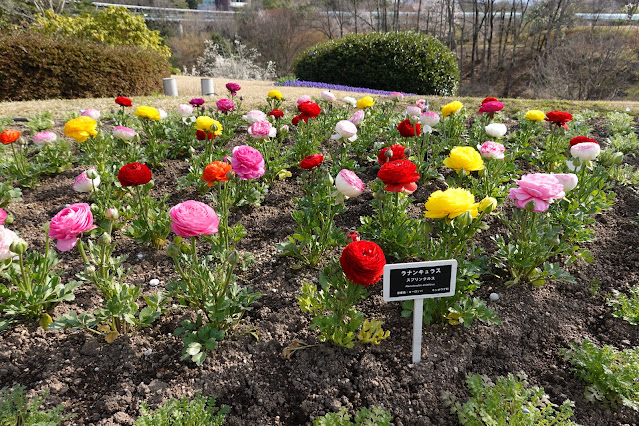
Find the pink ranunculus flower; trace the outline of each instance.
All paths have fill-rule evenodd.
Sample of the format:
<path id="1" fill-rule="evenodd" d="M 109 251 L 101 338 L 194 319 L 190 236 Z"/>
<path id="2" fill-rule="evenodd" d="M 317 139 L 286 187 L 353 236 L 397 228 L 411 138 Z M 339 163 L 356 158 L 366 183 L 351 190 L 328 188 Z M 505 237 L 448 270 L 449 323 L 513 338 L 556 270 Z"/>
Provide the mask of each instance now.
<path id="1" fill-rule="evenodd" d="M 347 140 L 351 142 L 355 141 L 357 138 L 357 127 L 350 121 L 346 120 L 342 120 L 336 123 L 335 130 L 336 133 L 331 136 L 331 139 L 337 139 L 335 140 L 343 139 Z"/>
<path id="2" fill-rule="evenodd" d="M 356 197 L 360 195 L 364 192 L 365 188 L 364 184 L 361 180 L 355 173 L 351 171 L 346 169 L 342 169 L 338 174 L 335 179 L 335 185 L 337 190 L 342 194 L 347 197 Z"/>
<path id="3" fill-rule="evenodd" d="M 570 148 L 570 152 L 573 157 L 578 158 L 582 161 L 591 161 L 595 159 L 600 155 L 601 149 L 599 145 L 595 142 L 585 142 L 574 145 Z"/>
<path id="4" fill-rule="evenodd" d="M 171 228 L 178 236 L 185 237 L 193 237 L 201 235 L 212 235 L 218 232 L 219 222 L 218 214 L 209 206 L 201 202 L 192 200 L 187 201 L 173 206 L 170 211 L 171 223 Z"/>
<path id="5" fill-rule="evenodd" d="M 365 117 L 365 113 L 364 110 L 357 110 L 349 119 L 350 122 L 356 125 L 358 125 L 362 123 Z"/>
<path id="6" fill-rule="evenodd" d="M 97 173 L 96 168 L 91 168 L 78 175 L 75 179 L 73 186 L 73 190 L 77 192 L 83 193 L 87 193 L 92 192 L 94 188 L 97 188 L 101 181 L 100 177 Z M 95 177 L 91 179 L 86 175 L 90 170 Z"/>
<path id="7" fill-rule="evenodd" d="M 435 112 L 429 111 L 425 111 L 421 113 L 420 118 L 420 123 L 423 125 L 432 127 L 439 123 L 440 119 L 440 116 Z"/>
<path id="8" fill-rule="evenodd" d="M 57 248 L 61 251 L 67 251 L 72 249 L 77 243 L 79 235 L 97 227 L 93 225 L 93 217 L 90 207 L 87 203 L 75 203 L 57 213 L 51 220 L 48 235 L 52 238 L 57 239 Z"/>
<path id="9" fill-rule="evenodd" d="M 425 111 L 428 107 L 428 102 L 424 99 L 420 99 L 416 101 L 416 106 L 420 108 L 422 110 L 420 111 Z"/>
<path id="10" fill-rule="evenodd" d="M 502 103 L 498 101 L 489 101 L 483 104 L 482 104 L 478 112 L 479 114 L 486 113 L 494 113 L 502 110 L 504 107 L 503 103 Z"/>
<path id="11" fill-rule="evenodd" d="M 233 148 L 231 161 L 232 169 L 239 178 L 243 180 L 249 180 L 261 177 L 265 172 L 264 160 L 260 152 L 256 149 L 247 145 L 243 145 Z"/>
<path id="12" fill-rule="evenodd" d="M 312 101 L 312 100 L 311 96 L 307 95 L 303 95 L 298 98 L 297 103 L 298 105 L 304 102 Z"/>
<path id="13" fill-rule="evenodd" d="M 547 210 L 552 199 L 560 199 L 566 196 L 563 186 L 557 178 L 550 174 L 537 173 L 533 174 L 523 175 L 520 180 L 514 181 L 520 186 L 517 188 L 511 188 L 507 197 L 514 200 L 515 204 L 520 208 L 525 209 L 527 204 L 532 201 L 534 202 L 534 212 L 543 212 Z"/>
<path id="14" fill-rule="evenodd" d="M 3 226 L 6 219 L 8 215 L 6 211 L 4 209 L 0 208 L 0 226 Z"/>
<path id="15" fill-rule="evenodd" d="M 138 133 L 134 130 L 127 127 L 121 126 L 115 126 L 113 129 L 113 135 L 118 138 L 126 141 L 130 141 L 134 139 L 137 134 Z"/>
<path id="16" fill-rule="evenodd" d="M 193 106 L 186 104 L 181 104 L 177 106 L 178 112 L 181 117 L 188 117 L 192 115 L 193 113 Z"/>
<path id="17" fill-rule="evenodd" d="M 234 102 L 228 99 L 224 98 L 222 98 L 216 102 L 217 110 L 218 111 L 226 114 L 227 113 L 231 111 L 235 108 L 235 106 Z"/>
<path id="18" fill-rule="evenodd" d="M 392 100 L 394 100 L 398 101 L 403 99 L 404 97 L 404 95 L 400 92 L 392 92 L 388 94 L 390 96 Z"/>
<path id="19" fill-rule="evenodd" d="M 407 116 L 411 117 L 414 116 L 420 116 L 422 112 L 422 110 L 420 107 L 416 106 L 409 106 L 406 108 L 406 112 Z"/>
<path id="20" fill-rule="evenodd" d="M 258 121 L 266 121 L 267 119 L 267 115 L 263 112 L 259 110 L 253 110 L 248 112 L 244 115 L 241 117 L 251 125 Z"/>
<path id="21" fill-rule="evenodd" d="M 335 102 L 337 98 L 336 97 L 332 92 L 328 91 L 322 91 L 320 96 L 323 100 L 333 103 L 331 102 Z"/>
<path id="22" fill-rule="evenodd" d="M 14 232 L 0 225 L 0 262 L 13 258 L 15 255 L 15 253 L 11 252 L 10 247 L 11 245 L 18 237 Z"/>
<path id="23" fill-rule="evenodd" d="M 483 158 L 488 159 L 504 159 L 504 154 L 505 148 L 503 144 L 497 142 L 491 141 L 487 141 L 482 144 L 477 146 L 478 150 Z"/>
<path id="24" fill-rule="evenodd" d="M 563 186 L 564 192 L 568 192 L 576 187 L 578 183 L 578 178 L 576 174 L 569 173 L 567 174 L 552 174 L 559 182 Z"/>
<path id="25" fill-rule="evenodd" d="M 233 94 L 238 91 L 241 90 L 241 86 L 237 83 L 233 82 L 228 82 L 225 87 L 229 90 L 229 92 L 233 93 Z"/>
<path id="26" fill-rule="evenodd" d="M 57 139 L 57 135 L 52 131 L 43 131 L 36 133 L 33 137 L 33 141 L 37 146 L 41 147 L 48 143 L 51 143 L 56 141 Z"/>
<path id="27" fill-rule="evenodd" d="M 90 108 L 81 111 L 81 116 L 87 116 L 97 121 L 100 117 L 100 111 L 99 111 L 95 109 L 90 109 Z"/>
<path id="28" fill-rule="evenodd" d="M 256 121 L 248 128 L 248 132 L 251 137 L 258 139 L 263 139 L 271 137 L 275 137 L 277 134 L 277 130 L 267 119 L 262 121 Z"/>

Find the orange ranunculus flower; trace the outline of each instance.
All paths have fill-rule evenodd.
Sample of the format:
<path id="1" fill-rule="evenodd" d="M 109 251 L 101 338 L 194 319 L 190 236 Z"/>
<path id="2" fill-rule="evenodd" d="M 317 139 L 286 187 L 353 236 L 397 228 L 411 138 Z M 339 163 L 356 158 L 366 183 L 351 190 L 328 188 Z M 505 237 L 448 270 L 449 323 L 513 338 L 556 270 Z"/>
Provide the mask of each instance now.
<path id="1" fill-rule="evenodd" d="M 202 180 L 207 181 L 207 186 L 212 186 L 215 182 L 220 181 L 220 182 L 228 180 L 227 173 L 231 171 L 233 167 L 229 164 L 221 161 L 215 161 L 206 166 L 202 176 Z"/>
<path id="2" fill-rule="evenodd" d="M 16 141 L 21 136 L 21 132 L 14 130 L 8 129 L 0 133 L 0 142 L 3 144 L 7 145 L 12 143 Z"/>

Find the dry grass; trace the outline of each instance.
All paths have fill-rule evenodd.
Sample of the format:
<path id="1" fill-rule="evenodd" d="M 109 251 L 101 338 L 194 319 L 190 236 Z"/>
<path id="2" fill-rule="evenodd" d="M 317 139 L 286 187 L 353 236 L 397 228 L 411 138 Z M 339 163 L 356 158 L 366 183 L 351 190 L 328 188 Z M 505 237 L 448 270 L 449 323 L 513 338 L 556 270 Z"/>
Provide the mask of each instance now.
<path id="1" fill-rule="evenodd" d="M 39 101 L 0 102 L 0 117 L 28 117 L 44 111 L 52 111 L 54 118 L 62 119 L 71 113 L 76 113 L 85 108 L 92 108 L 104 111 L 117 108 L 113 98 L 98 98 L 94 99 L 46 100 Z M 502 99 L 509 111 L 536 108 L 546 111 L 553 110 L 579 111 L 587 108 L 599 111 L 622 110 L 629 106 L 633 115 L 639 114 L 639 102 L 624 101 L 588 102 L 553 100 Z M 301 95 L 308 95 L 318 98 L 323 89 L 295 87 L 275 87 L 271 81 L 232 80 L 240 84 L 243 88 L 239 93 L 243 98 L 243 111 L 253 109 L 265 103 L 266 96 L 269 91 L 276 88 L 282 92 L 287 101 L 283 106 L 290 110 Z M 167 112 L 174 111 L 178 104 L 187 102 L 194 97 L 202 97 L 201 92 L 200 77 L 173 76 L 177 79 L 179 97 L 169 97 L 159 94 L 152 96 L 132 98 L 134 105 L 147 105 L 166 110 Z M 214 78 L 215 96 L 208 97 L 207 101 L 212 103 L 228 95 L 225 85 L 230 79 Z M 432 110 L 438 110 L 441 105 L 451 101 L 451 98 L 435 97 L 427 97 L 432 105 Z M 480 104 L 481 98 L 458 98 L 472 110 Z M 332 91 L 340 99 L 347 95 L 358 98 L 365 94 L 343 91 Z M 415 98 L 405 100 L 406 104 L 414 104 Z"/>

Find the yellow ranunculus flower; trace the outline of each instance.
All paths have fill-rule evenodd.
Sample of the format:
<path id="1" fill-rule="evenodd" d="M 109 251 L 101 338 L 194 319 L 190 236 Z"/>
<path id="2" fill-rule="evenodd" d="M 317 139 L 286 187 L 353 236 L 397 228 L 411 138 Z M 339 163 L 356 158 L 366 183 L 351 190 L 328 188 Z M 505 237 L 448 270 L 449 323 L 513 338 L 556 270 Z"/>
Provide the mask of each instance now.
<path id="1" fill-rule="evenodd" d="M 545 118 L 545 113 L 539 110 L 531 110 L 526 113 L 525 117 L 530 120 L 533 121 L 543 121 Z"/>
<path id="2" fill-rule="evenodd" d="M 196 130 L 200 130 L 206 132 L 215 134 L 217 136 L 221 135 L 223 128 L 220 122 L 210 117 L 206 116 L 200 116 L 196 118 L 195 126 Z"/>
<path id="3" fill-rule="evenodd" d="M 140 106 L 135 110 L 135 115 L 138 116 L 149 119 L 154 120 L 160 120 L 160 114 L 158 110 L 152 107 L 146 106 Z"/>
<path id="4" fill-rule="evenodd" d="M 356 106 L 359 109 L 364 109 L 372 106 L 375 104 L 375 100 L 370 96 L 365 96 L 357 101 Z"/>
<path id="5" fill-rule="evenodd" d="M 463 107 L 463 103 L 459 101 L 454 101 L 450 103 L 443 106 L 441 110 L 443 118 L 448 116 L 452 113 L 454 113 L 458 111 Z"/>
<path id="6" fill-rule="evenodd" d="M 477 216 L 479 203 L 476 203 L 474 195 L 470 192 L 461 188 L 450 188 L 445 191 L 438 190 L 431 194 L 425 204 L 426 211 L 424 217 L 438 219 L 447 218 L 452 219 L 468 211 L 473 218 Z"/>
<path id="7" fill-rule="evenodd" d="M 449 155 L 449 157 L 444 160 L 443 164 L 447 167 L 454 169 L 456 171 L 463 169 L 467 172 L 476 171 L 484 169 L 484 162 L 479 152 L 475 148 L 467 146 L 457 146 L 452 149 Z"/>
<path id="8" fill-rule="evenodd" d="M 81 116 L 70 120 L 65 124 L 64 129 L 66 136 L 73 138 L 79 143 L 85 142 L 89 137 L 93 137 L 97 135 L 97 129 L 96 131 L 97 122 L 93 118 L 86 116 Z"/>
<path id="9" fill-rule="evenodd" d="M 489 214 L 497 207 L 498 203 L 496 199 L 492 197 L 485 197 L 479 204 L 478 210 L 483 213 Z"/>
<path id="10" fill-rule="evenodd" d="M 267 97 L 273 99 L 282 100 L 283 96 L 283 95 L 280 91 L 276 90 L 272 90 L 268 92 Z"/>

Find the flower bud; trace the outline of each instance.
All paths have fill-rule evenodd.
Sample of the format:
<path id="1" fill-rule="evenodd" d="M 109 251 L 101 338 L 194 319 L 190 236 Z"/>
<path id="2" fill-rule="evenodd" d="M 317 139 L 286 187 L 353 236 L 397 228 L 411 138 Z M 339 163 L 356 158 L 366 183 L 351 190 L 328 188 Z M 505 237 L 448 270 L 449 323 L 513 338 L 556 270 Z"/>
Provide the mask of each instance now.
<path id="1" fill-rule="evenodd" d="M 344 301 L 348 298 L 347 293 L 342 290 L 338 290 L 335 295 L 335 299 L 339 301 Z"/>
<path id="2" fill-rule="evenodd" d="M 417 116 L 414 115 L 410 117 L 410 123 L 413 125 L 417 124 L 420 120 L 418 116 Z"/>
<path id="3" fill-rule="evenodd" d="M 359 238 L 359 234 L 356 232 L 348 232 L 346 236 L 346 244 L 357 241 Z"/>
<path id="4" fill-rule="evenodd" d="M 326 186 L 331 186 L 334 184 L 334 180 L 330 174 L 328 174 L 324 177 L 324 181 L 323 181 Z"/>
<path id="5" fill-rule="evenodd" d="M 91 275 L 95 274 L 96 270 L 95 266 L 91 265 L 88 265 L 85 269 L 85 273 L 89 275 Z"/>
<path id="6" fill-rule="evenodd" d="M 532 200 L 525 204 L 525 210 L 531 212 L 533 212 L 535 209 L 536 205 L 534 200 Z"/>
<path id="7" fill-rule="evenodd" d="M 404 158 L 406 158 L 410 157 L 411 153 L 411 150 L 408 146 L 406 149 L 405 147 L 404 154 Z"/>
<path id="8" fill-rule="evenodd" d="M 290 130 L 288 125 L 284 124 L 279 128 L 279 132 L 282 134 L 290 133 L 289 132 Z"/>
<path id="9" fill-rule="evenodd" d="M 9 225 L 13 223 L 14 222 L 14 218 L 13 214 L 9 213 L 5 219 L 4 223 L 5 225 Z M 48 232 L 48 229 L 47 230 Z"/>
<path id="10" fill-rule="evenodd" d="M 392 158 L 393 154 L 392 149 L 386 149 L 386 151 L 384 153 L 385 157 L 386 157 L 390 160 Z"/>
<path id="11" fill-rule="evenodd" d="M 464 178 L 464 177 L 468 176 L 468 172 L 465 169 L 461 168 L 460 168 L 458 172 L 457 172 L 460 177 Z"/>
<path id="12" fill-rule="evenodd" d="M 422 221 L 422 230 L 424 233 L 425 234 L 432 232 L 433 228 L 432 224 L 428 221 Z"/>
<path id="13" fill-rule="evenodd" d="M 99 237 L 97 242 L 99 245 L 106 246 L 111 244 L 112 243 L 112 239 L 110 235 L 109 234 L 105 232 Z"/>
<path id="14" fill-rule="evenodd" d="M 189 154 L 191 154 L 191 155 L 195 153 L 195 148 L 192 146 L 191 145 L 188 149 Z"/>
<path id="15" fill-rule="evenodd" d="M 235 174 L 232 170 L 228 172 L 227 171 L 226 176 L 228 180 L 232 180 L 235 176 Z"/>
<path id="16" fill-rule="evenodd" d="M 560 244 L 561 240 L 560 241 L 560 236 L 557 234 L 556 234 L 552 237 L 551 237 L 550 241 L 552 245 L 557 246 Z"/>
<path id="17" fill-rule="evenodd" d="M 97 178 L 98 176 L 98 174 L 96 170 L 92 168 L 86 171 L 86 177 L 91 180 L 93 180 Z"/>
<path id="18" fill-rule="evenodd" d="M 115 208 L 110 208 L 105 211 L 105 216 L 110 220 L 114 221 L 118 220 L 119 216 L 118 210 Z"/>
<path id="19" fill-rule="evenodd" d="M 11 243 L 10 247 L 10 251 L 17 254 L 21 254 L 25 252 L 26 251 L 28 247 L 28 243 L 24 240 L 21 238 L 17 238 Z"/>
<path id="20" fill-rule="evenodd" d="M 484 213 L 485 214 L 490 214 L 497 206 L 497 201 L 495 198 L 491 197 L 485 197 L 480 203 L 478 208 L 480 212 Z"/>
<path id="21" fill-rule="evenodd" d="M 460 225 L 464 227 L 469 225 L 472 221 L 472 217 L 468 211 L 463 213 L 455 218 L 455 223 Z"/>
<path id="22" fill-rule="evenodd" d="M 373 193 L 373 198 L 381 201 L 385 200 L 386 194 L 384 190 L 380 190 L 378 191 Z"/>
<path id="23" fill-rule="evenodd" d="M 239 261 L 239 254 L 235 250 L 231 252 L 228 257 L 228 262 L 232 265 L 236 265 Z"/>
<path id="24" fill-rule="evenodd" d="M 615 152 L 612 156 L 612 160 L 613 164 L 619 165 L 622 164 L 624 158 L 624 154 L 621 152 Z"/>
<path id="25" fill-rule="evenodd" d="M 181 251 L 179 246 L 173 243 L 170 243 L 167 248 L 167 255 L 173 258 L 174 258 L 180 255 Z"/>

